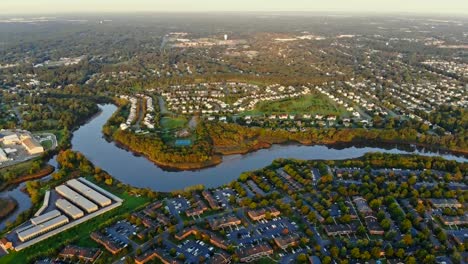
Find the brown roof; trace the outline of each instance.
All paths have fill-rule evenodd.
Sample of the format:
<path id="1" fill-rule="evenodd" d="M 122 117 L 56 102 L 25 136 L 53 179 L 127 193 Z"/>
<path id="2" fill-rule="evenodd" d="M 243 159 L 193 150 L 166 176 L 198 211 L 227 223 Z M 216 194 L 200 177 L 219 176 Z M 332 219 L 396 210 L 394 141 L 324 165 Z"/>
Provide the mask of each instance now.
<path id="1" fill-rule="evenodd" d="M 24 139 L 23 138 L 22 143 L 29 149 L 30 149 L 38 147 L 43 147 L 36 141 L 31 139 L 31 138 L 28 137 Z"/>

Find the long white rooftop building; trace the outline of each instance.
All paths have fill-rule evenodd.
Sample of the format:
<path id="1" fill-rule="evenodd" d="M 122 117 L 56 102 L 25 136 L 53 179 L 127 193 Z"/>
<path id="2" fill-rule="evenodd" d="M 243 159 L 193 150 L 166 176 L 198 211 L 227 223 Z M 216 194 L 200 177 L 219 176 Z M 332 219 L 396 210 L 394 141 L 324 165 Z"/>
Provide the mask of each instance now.
<path id="1" fill-rule="evenodd" d="M 110 205 L 113 202 L 109 198 L 96 191 L 96 190 L 90 187 L 75 179 L 70 179 L 72 180 L 67 181 L 67 185 L 79 192 L 92 201 L 103 207 Z"/>
<path id="2" fill-rule="evenodd" d="M 88 213 L 91 213 L 98 210 L 98 206 L 87 199 L 81 195 L 71 189 L 68 186 L 62 185 L 55 187 L 55 190 L 62 196 L 75 204 L 84 210 Z"/>
<path id="3" fill-rule="evenodd" d="M 118 202 L 122 202 L 124 201 L 120 198 L 109 192 L 97 185 L 89 181 L 82 177 L 78 178 L 79 181 L 89 186 L 103 194 L 115 201 Z"/>
<path id="4" fill-rule="evenodd" d="M 38 225 L 34 225 L 27 229 L 18 233 L 18 238 L 23 242 L 29 240 L 47 232 L 51 230 L 61 226 L 67 224 L 69 221 L 67 217 L 63 215 L 59 216 L 51 219 Z"/>
<path id="5" fill-rule="evenodd" d="M 35 225 L 37 225 L 47 221 L 53 218 L 60 216 L 62 214 L 57 210 L 53 210 L 51 211 L 46 213 L 31 219 L 31 223 L 32 223 Z"/>
<path id="6" fill-rule="evenodd" d="M 69 216 L 74 219 L 77 219 L 84 216 L 84 212 L 77 207 L 66 200 L 64 199 L 58 199 L 55 204 L 57 207 L 58 208 L 62 210 L 63 212 Z"/>

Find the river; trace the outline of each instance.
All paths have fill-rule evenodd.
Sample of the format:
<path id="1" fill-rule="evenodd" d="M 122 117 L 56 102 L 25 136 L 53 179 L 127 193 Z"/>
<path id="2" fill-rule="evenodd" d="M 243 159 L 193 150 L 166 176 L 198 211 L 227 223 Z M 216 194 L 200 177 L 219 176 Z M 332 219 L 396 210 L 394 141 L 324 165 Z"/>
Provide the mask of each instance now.
<path id="1" fill-rule="evenodd" d="M 23 182 L 14 187 L 10 189 L 0 193 L 0 197 L 9 197 L 15 199 L 17 203 L 17 207 L 14 212 L 9 215 L 5 218 L 0 221 L 0 232 L 4 228 L 7 222 L 13 222 L 17 217 L 21 213 L 27 210 L 31 207 L 31 201 L 29 196 L 21 190 L 26 186 L 26 182 Z M 56 155 L 48 163 L 56 168 L 57 168 Z M 46 181 L 52 177 L 49 175 L 40 179 L 42 181 Z"/>
<path id="2" fill-rule="evenodd" d="M 403 150 L 392 147 L 388 149 L 376 147 L 345 147 L 340 149 L 324 146 L 279 145 L 275 145 L 269 149 L 265 149 L 244 155 L 237 155 L 225 156 L 222 163 L 217 166 L 194 171 L 167 171 L 157 166 L 144 157 L 136 156 L 131 152 L 118 147 L 112 142 L 108 142 L 103 136 L 101 131 L 104 124 L 112 115 L 117 107 L 109 104 L 100 106 L 102 112 L 89 122 L 74 132 L 72 143 L 73 150 L 80 151 L 92 162 L 122 182 L 136 187 L 149 188 L 156 191 L 167 192 L 182 189 L 186 187 L 201 184 L 207 187 L 217 187 L 235 180 L 243 172 L 258 169 L 268 165 L 275 159 L 280 158 L 315 159 L 346 159 L 359 157 L 369 152 L 379 152 L 405 154 L 410 153 L 432 156 L 441 156 L 448 159 L 466 162 L 467 159 L 448 154 L 443 154 L 421 150 Z"/>
<path id="3" fill-rule="evenodd" d="M 405 150 L 392 147 L 385 149 L 381 147 L 342 147 L 287 145 L 275 145 L 268 149 L 261 150 L 244 155 L 235 155 L 225 156 L 222 163 L 217 166 L 194 171 L 168 171 L 163 169 L 141 156 L 136 156 L 131 152 L 118 147 L 113 142 L 109 142 L 102 136 L 102 127 L 117 109 L 114 105 L 100 105 L 101 113 L 97 115 L 87 123 L 74 132 L 72 140 L 72 149 L 83 153 L 95 166 L 99 166 L 121 182 L 140 188 L 149 188 L 156 191 L 167 192 L 199 184 L 209 187 L 217 187 L 237 179 L 242 172 L 258 169 L 268 165 L 275 159 L 280 158 L 315 159 L 346 159 L 359 157 L 369 152 L 378 152 L 404 154 L 412 153 L 430 156 L 441 156 L 447 159 L 467 162 L 466 158 L 452 155 L 415 149 L 407 146 Z M 13 189 L 0 193 L 0 197 L 10 196 L 18 202 L 17 210 L 0 222 L 0 230 L 4 229 L 6 221 L 13 221 L 22 212 L 30 208 L 31 202 L 28 196 L 21 191 L 26 183 L 21 183 Z M 54 166 L 58 165 L 54 156 L 48 163 Z M 41 181 L 48 180 L 50 176 L 41 179 Z"/>

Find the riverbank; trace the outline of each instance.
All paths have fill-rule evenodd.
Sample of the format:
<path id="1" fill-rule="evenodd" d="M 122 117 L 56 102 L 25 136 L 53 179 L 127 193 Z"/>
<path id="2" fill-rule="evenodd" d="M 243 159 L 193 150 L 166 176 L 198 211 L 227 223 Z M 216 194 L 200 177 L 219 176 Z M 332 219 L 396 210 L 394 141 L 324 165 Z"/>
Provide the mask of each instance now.
<path id="1" fill-rule="evenodd" d="M 341 146 L 344 148 L 349 147 L 378 147 L 387 146 L 390 148 L 397 146 L 402 147 L 407 147 L 410 149 L 418 148 L 446 154 L 451 154 L 463 157 L 468 159 L 468 150 L 456 150 L 431 146 L 417 142 L 410 142 L 394 140 L 382 140 L 370 142 L 369 140 L 363 140 L 359 139 L 350 141 L 335 141 L 325 140 L 314 142 L 309 141 L 291 140 L 287 139 L 281 140 L 277 139 L 271 141 L 265 140 L 257 142 L 251 145 L 223 146 L 214 146 L 214 153 L 225 156 L 232 155 L 245 155 L 263 149 L 268 149 L 275 145 L 286 146 L 291 145 L 314 146 L 325 146 L 335 148 Z"/>
<path id="2" fill-rule="evenodd" d="M 191 170 L 195 170 L 212 167 L 222 163 L 222 155 L 212 155 L 210 159 L 206 161 L 202 162 L 196 162 L 190 163 L 188 162 L 178 163 L 162 162 L 158 160 L 150 158 L 149 156 L 142 152 L 136 149 L 126 145 L 119 141 L 110 139 L 106 137 L 107 140 L 110 141 L 115 142 L 115 145 L 120 148 L 131 152 L 135 155 L 144 157 L 156 165 L 164 169 L 169 171 L 173 170 L 176 171 Z"/>
<path id="3" fill-rule="evenodd" d="M 2 184 L 0 187 L 0 191 L 7 189 L 13 185 L 14 185 L 31 180 L 38 179 L 46 176 L 54 172 L 55 168 L 54 166 L 47 164 L 42 168 L 42 169 L 35 173 L 22 175 L 12 180 Z"/>
<path id="4" fill-rule="evenodd" d="M 144 157 L 156 165 L 165 170 L 172 171 L 182 171 L 204 169 L 218 165 L 223 162 L 223 157 L 233 155 L 246 155 L 264 149 L 271 149 L 274 145 L 285 146 L 293 145 L 310 146 L 324 146 L 333 148 L 338 146 L 349 147 L 354 147 L 358 146 L 363 147 L 368 147 L 385 145 L 391 148 L 398 146 L 408 147 L 410 149 L 418 148 L 428 149 L 432 151 L 444 152 L 447 154 L 453 154 L 467 157 L 468 151 L 457 151 L 441 148 L 437 148 L 416 142 L 408 142 L 393 140 L 382 140 L 371 142 L 367 140 L 337 141 L 325 141 L 316 142 L 292 140 L 282 140 L 277 138 L 273 138 L 268 141 L 264 139 L 250 144 L 241 144 L 234 146 L 213 146 L 213 154 L 210 160 L 205 162 L 185 163 L 172 163 L 162 162 L 156 159 L 152 159 L 143 153 L 122 143 L 123 142 L 114 141 L 118 147 Z"/>
<path id="5" fill-rule="evenodd" d="M 1 198 L 0 196 L 0 220 L 2 220 L 7 217 L 12 213 L 14 212 L 18 205 L 16 201 L 14 199 L 10 198 Z"/>

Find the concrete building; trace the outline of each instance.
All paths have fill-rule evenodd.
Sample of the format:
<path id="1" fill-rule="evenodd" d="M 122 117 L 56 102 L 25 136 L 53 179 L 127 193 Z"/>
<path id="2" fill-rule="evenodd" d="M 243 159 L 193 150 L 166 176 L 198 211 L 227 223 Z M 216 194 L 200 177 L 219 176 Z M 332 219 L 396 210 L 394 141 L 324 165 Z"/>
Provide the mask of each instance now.
<path id="1" fill-rule="evenodd" d="M 44 148 L 41 146 L 39 142 L 38 142 L 34 139 L 28 136 L 24 138 L 23 138 L 21 142 L 21 143 L 25 148 L 28 152 L 28 153 L 32 155 L 39 154 L 43 152 L 44 152 Z"/>
<path id="2" fill-rule="evenodd" d="M 212 230 L 217 230 L 222 228 L 226 228 L 232 226 L 240 225 L 242 221 L 235 216 L 231 215 L 232 216 L 224 216 L 220 218 L 216 219 L 211 219 L 208 221 L 210 226 Z"/>
<path id="3" fill-rule="evenodd" d="M 276 208 L 272 207 L 267 207 L 269 208 L 263 208 L 255 210 L 249 210 L 247 214 L 252 220 L 256 220 L 257 221 L 263 219 L 268 215 L 271 217 L 278 217 L 281 213 Z"/>
<path id="4" fill-rule="evenodd" d="M 68 218 L 65 216 L 61 215 L 52 219 L 42 223 L 39 225 L 33 225 L 29 228 L 20 232 L 18 232 L 18 238 L 23 242 L 29 240 L 47 232 L 54 229 L 66 224 L 69 222 Z"/>
<path id="5" fill-rule="evenodd" d="M 71 258 L 76 257 L 80 260 L 93 263 L 100 255 L 101 254 L 101 250 L 94 248 L 84 248 L 75 246 L 67 245 L 59 254 L 60 257 L 67 258 Z"/>
<path id="6" fill-rule="evenodd" d="M 21 142 L 17 134 L 12 134 L 3 137 L 3 144 L 5 145 L 9 145 L 20 144 Z"/>
<path id="7" fill-rule="evenodd" d="M 289 247 L 291 247 L 295 246 L 299 244 L 300 236 L 297 234 L 291 234 L 291 235 L 275 237 L 274 240 L 275 244 L 280 248 L 284 250 Z"/>
<path id="8" fill-rule="evenodd" d="M 47 213 L 41 215 L 37 217 L 31 219 L 31 223 L 35 225 L 38 225 L 49 220 L 57 217 L 61 215 L 61 214 L 58 210 L 54 210 Z"/>
<path id="9" fill-rule="evenodd" d="M 69 200 L 84 210 L 88 213 L 91 213 L 98 210 L 98 206 L 79 194 L 68 187 L 64 185 L 60 185 L 55 188 L 55 189 L 60 195 Z"/>
<path id="10" fill-rule="evenodd" d="M 96 185 L 82 177 L 77 179 L 79 180 L 79 181 L 94 189 L 108 197 L 117 202 L 122 202 L 124 201 L 120 198 L 102 188 L 97 185 Z"/>
<path id="11" fill-rule="evenodd" d="M 110 252 L 115 255 L 116 254 L 118 254 L 124 247 L 118 244 L 102 234 L 98 232 L 92 232 L 90 236 L 94 241 L 102 245 Z"/>
<path id="12" fill-rule="evenodd" d="M 74 179 L 67 181 L 67 185 L 82 194 L 86 197 L 100 206 L 103 207 L 110 205 L 113 202 L 109 198 L 103 195 L 92 188 L 79 181 L 75 179 Z"/>
<path id="13" fill-rule="evenodd" d="M 435 199 L 435 198 L 429 200 L 432 206 L 436 208 L 461 208 L 463 205 L 455 199 Z"/>
<path id="14" fill-rule="evenodd" d="M 247 248 L 238 249 L 236 252 L 239 258 L 240 262 L 251 262 L 256 260 L 273 254 L 273 250 L 268 244 L 264 243 L 265 244 L 261 244 Z"/>
<path id="15" fill-rule="evenodd" d="M 84 216 L 84 215 L 83 211 L 66 200 L 64 199 L 58 199 L 55 204 L 56 206 L 66 214 L 75 220 L 76 219 L 77 219 Z"/>

